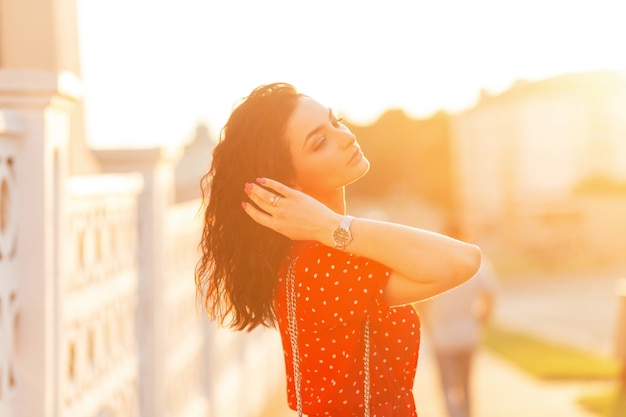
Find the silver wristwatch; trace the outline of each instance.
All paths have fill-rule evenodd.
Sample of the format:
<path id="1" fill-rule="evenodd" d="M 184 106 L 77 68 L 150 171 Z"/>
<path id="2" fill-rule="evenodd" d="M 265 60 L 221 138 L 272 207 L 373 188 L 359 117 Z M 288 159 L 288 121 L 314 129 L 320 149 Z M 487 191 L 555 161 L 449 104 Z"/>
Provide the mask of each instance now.
<path id="1" fill-rule="evenodd" d="M 350 230 L 350 226 L 353 221 L 356 217 L 346 215 L 343 218 L 338 228 L 333 231 L 332 237 L 336 248 L 341 250 L 345 250 L 345 248 L 352 240 L 352 235 Z"/>

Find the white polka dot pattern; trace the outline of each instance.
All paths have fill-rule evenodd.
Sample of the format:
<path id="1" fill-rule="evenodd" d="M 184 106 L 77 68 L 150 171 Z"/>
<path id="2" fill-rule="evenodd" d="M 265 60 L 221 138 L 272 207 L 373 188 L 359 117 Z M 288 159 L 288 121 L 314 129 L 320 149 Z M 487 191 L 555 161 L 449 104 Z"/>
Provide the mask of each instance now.
<path id="1" fill-rule="evenodd" d="M 416 370 L 419 345 L 419 318 L 411 306 L 392 308 L 386 305 L 382 296 L 384 287 L 389 277 L 390 270 L 379 263 L 312 242 L 297 242 L 290 257 L 300 256 L 295 272 L 298 330 L 298 345 L 301 361 L 303 411 L 310 416 L 363 416 L 363 356 L 364 348 L 363 331 L 366 315 L 370 315 L 371 350 L 370 355 L 371 380 L 371 415 L 390 417 L 416 416 L 412 393 L 413 380 Z M 275 305 L 283 344 L 288 385 L 288 397 L 291 408 L 295 409 L 296 401 L 294 389 L 291 350 L 288 331 L 285 287 L 286 261 L 281 269 Z"/>

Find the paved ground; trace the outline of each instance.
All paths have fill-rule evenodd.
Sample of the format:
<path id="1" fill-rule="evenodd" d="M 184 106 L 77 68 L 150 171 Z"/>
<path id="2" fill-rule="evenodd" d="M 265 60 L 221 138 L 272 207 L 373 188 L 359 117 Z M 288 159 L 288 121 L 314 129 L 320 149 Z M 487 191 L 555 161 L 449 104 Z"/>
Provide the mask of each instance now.
<path id="1" fill-rule="evenodd" d="M 502 282 L 500 294 L 493 321 L 501 325 L 606 355 L 613 354 L 618 299 L 615 290 L 619 278 L 626 278 L 626 271 L 614 270 L 588 274 L 561 276 L 530 277 Z M 475 409 L 477 417 L 549 417 L 588 417 L 592 415 L 577 406 L 576 400 L 579 396 L 606 390 L 607 382 L 550 383 L 534 379 L 500 358 L 483 349 L 478 356 L 475 371 Z M 438 391 L 436 371 L 426 338 L 421 354 L 421 361 L 416 378 L 415 391 L 420 417 L 446 417 Z"/>
<path id="2" fill-rule="evenodd" d="M 532 277 L 507 281 L 502 284 L 502 295 L 497 307 L 495 320 L 508 326 L 531 332 L 535 334 L 607 355 L 613 354 L 618 302 L 616 294 L 616 284 L 619 278 L 626 278 L 626 270 L 607 271 L 569 276 Z"/>
<path id="3" fill-rule="evenodd" d="M 562 384 L 548 383 L 528 378 L 529 376 L 498 357 L 483 351 L 478 355 L 475 365 L 474 386 L 474 405 L 475 417 L 589 417 L 592 416 L 576 405 L 575 398 L 601 388 L 597 385 L 577 383 Z M 447 417 L 440 396 L 436 371 L 430 355 L 423 355 L 416 379 L 415 388 L 416 403 L 420 417 Z"/>
<path id="4" fill-rule="evenodd" d="M 626 278 L 626 270 L 613 271 L 557 277 L 532 277 L 503 282 L 494 318 L 496 323 L 608 355 L 612 354 L 618 300 L 615 293 L 615 286 L 618 278 Z M 475 417 L 592 417 L 575 404 L 578 396 L 606 390 L 607 382 L 548 383 L 534 379 L 483 348 L 478 355 L 475 370 Z M 420 417 L 446 417 L 440 395 L 436 372 L 426 336 L 424 336 L 414 391 Z M 297 415 L 284 406 L 284 395 L 281 392 L 273 409 L 262 417 L 292 417 Z"/>

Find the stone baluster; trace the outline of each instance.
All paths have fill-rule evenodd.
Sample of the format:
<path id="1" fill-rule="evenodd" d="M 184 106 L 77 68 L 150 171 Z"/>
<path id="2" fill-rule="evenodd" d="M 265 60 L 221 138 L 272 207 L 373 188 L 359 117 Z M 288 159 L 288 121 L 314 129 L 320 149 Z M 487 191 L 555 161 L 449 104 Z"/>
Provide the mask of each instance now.
<path id="1" fill-rule="evenodd" d="M 167 211 L 174 198 L 174 166 L 180 152 L 161 148 L 150 148 L 146 149 L 102 149 L 93 151 L 105 172 L 139 172 L 144 178 L 144 190 L 139 199 L 139 298 L 137 324 L 139 351 L 140 414 L 144 416 L 157 417 L 165 417 L 166 379 L 167 335 L 165 325 L 168 312 L 165 306 L 165 291 L 167 284 L 165 275 L 166 249 L 166 237 L 165 222 Z"/>
<path id="2" fill-rule="evenodd" d="M 52 417 L 58 408 L 56 390 L 56 320 L 58 313 L 55 287 L 58 277 L 61 246 L 57 232 L 61 226 L 62 199 L 60 191 L 67 175 L 67 160 L 71 109 L 79 96 L 80 85 L 77 79 L 69 73 L 41 70 L 1 69 L 0 74 L 0 108 L 10 114 L 17 140 L 12 166 L 17 189 L 10 198 L 18 200 L 12 203 L 16 208 L 12 215 L 18 216 L 15 253 L 17 265 L 17 288 L 13 301 L 19 307 L 16 321 L 14 347 L 17 358 L 14 365 L 14 415 Z"/>

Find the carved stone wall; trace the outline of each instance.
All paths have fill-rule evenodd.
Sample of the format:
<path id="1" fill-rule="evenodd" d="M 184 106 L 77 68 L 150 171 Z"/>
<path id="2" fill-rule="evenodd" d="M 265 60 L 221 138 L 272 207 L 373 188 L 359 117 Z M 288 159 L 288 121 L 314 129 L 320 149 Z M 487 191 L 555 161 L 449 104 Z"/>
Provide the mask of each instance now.
<path id="1" fill-rule="evenodd" d="M 165 232 L 165 246 L 166 258 L 164 282 L 165 294 L 165 307 L 168 312 L 165 325 L 166 331 L 166 368 L 165 398 L 166 415 L 204 417 L 207 413 L 206 388 L 204 381 L 206 365 L 208 358 L 204 357 L 205 334 L 203 315 L 195 307 L 194 267 L 198 257 L 197 245 L 201 226 L 201 217 L 197 216 L 200 205 L 200 200 L 193 200 L 189 202 L 176 204 L 168 209 Z"/>
<path id="2" fill-rule="evenodd" d="M 173 164 L 162 149 L 120 149 L 107 153 L 108 164 L 100 161 L 103 174 L 84 177 L 72 176 L 69 171 L 68 140 L 71 104 L 74 100 L 72 76 L 47 72 L 0 70 L 0 417 L 243 417 L 256 415 L 277 387 L 282 374 L 281 349 L 276 332 L 234 333 L 213 328 L 195 302 L 194 269 L 198 257 L 197 246 L 201 233 L 200 201 L 172 204 Z"/>
<path id="3" fill-rule="evenodd" d="M 14 169 L 17 152 L 15 138 L 8 136 L 6 131 L 3 132 L 4 119 L 9 116 L 0 111 L 0 416 L 9 415 L 14 407 L 13 398 L 18 382 L 15 367 L 15 349 L 16 331 L 20 310 L 19 306 L 17 265 L 16 258 L 19 199 L 16 174 Z"/>
<path id="4" fill-rule="evenodd" d="M 141 181 L 139 177 L 126 175 L 73 178 L 69 180 L 67 198 L 65 202 L 66 222 L 64 273 L 60 276 L 59 289 L 59 381 L 62 416 L 97 417 L 101 416 L 130 417 L 138 416 L 138 386 L 139 380 L 136 335 L 136 321 L 138 270 L 137 247 L 137 195 L 140 190 Z"/>

